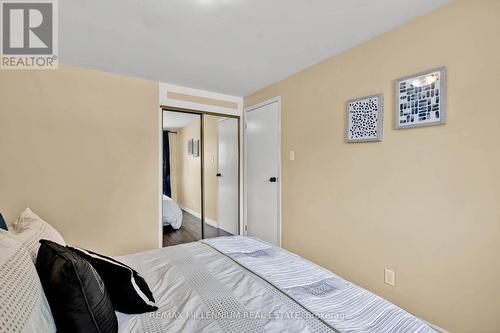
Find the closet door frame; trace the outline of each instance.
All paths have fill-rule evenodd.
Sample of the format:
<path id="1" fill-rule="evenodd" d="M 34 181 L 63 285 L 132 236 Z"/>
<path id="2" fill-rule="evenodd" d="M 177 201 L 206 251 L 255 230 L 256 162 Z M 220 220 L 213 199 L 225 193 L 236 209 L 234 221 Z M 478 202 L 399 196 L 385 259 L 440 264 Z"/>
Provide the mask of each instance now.
<path id="1" fill-rule="evenodd" d="M 241 235 L 241 213 L 240 215 L 241 208 L 239 203 L 241 202 L 241 190 L 242 192 L 241 183 L 241 159 L 242 153 L 240 148 L 241 146 L 241 117 L 236 115 L 220 114 L 211 112 L 188 109 L 174 107 L 160 106 L 160 115 L 162 121 L 164 111 L 178 112 L 200 115 L 200 147 L 201 179 L 201 238 L 205 239 L 205 184 L 204 165 L 205 161 L 204 140 L 204 116 L 213 116 L 238 119 L 238 135 L 237 139 L 238 151 L 238 218 L 237 225 L 238 235 Z M 163 239 L 163 229 L 162 216 L 160 219 L 160 235 Z M 162 195 L 160 195 L 160 210 L 162 210 Z M 160 151 L 163 152 L 163 139 L 160 146 Z M 161 171 L 160 182 L 162 184 L 163 173 Z M 163 131 L 163 121 L 161 122 L 161 131 Z"/>

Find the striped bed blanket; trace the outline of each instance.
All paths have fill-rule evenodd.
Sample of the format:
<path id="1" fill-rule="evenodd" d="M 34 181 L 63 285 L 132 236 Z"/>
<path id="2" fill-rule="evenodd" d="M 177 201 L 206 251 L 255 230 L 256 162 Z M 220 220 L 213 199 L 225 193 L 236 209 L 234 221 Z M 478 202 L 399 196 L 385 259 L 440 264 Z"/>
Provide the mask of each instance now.
<path id="1" fill-rule="evenodd" d="M 118 313 L 119 333 L 174 333 L 182 332 L 213 333 L 257 333 L 270 332 L 275 333 L 386 332 L 393 333 L 434 332 L 431 328 L 422 321 L 387 301 L 294 254 L 255 239 L 238 236 L 231 236 L 204 240 L 155 250 L 137 253 L 117 258 L 135 269 L 145 278 L 153 293 L 158 311 L 137 315 Z"/>
<path id="2" fill-rule="evenodd" d="M 342 333 L 353 332 L 394 332 L 407 333 L 420 332 L 436 332 L 421 320 L 386 300 L 336 275 L 325 269 L 289 252 L 255 239 L 237 236 L 201 240 L 206 244 L 227 256 L 245 268 L 271 284 L 303 307 L 334 330 Z"/>

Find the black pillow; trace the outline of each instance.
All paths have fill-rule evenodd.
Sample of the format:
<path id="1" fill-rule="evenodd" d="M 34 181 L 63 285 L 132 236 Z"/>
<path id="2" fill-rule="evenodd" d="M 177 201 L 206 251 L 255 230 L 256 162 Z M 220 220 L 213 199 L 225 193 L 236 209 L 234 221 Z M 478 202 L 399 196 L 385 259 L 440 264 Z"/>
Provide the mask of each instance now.
<path id="1" fill-rule="evenodd" d="M 128 266 L 113 259 L 87 250 L 79 249 L 68 247 L 76 253 L 90 262 L 97 271 L 105 283 L 116 311 L 128 314 L 137 314 L 155 311 L 158 309 L 155 305 L 155 301 L 153 295 L 144 279 L 134 270 Z"/>
<path id="2" fill-rule="evenodd" d="M 117 318 L 104 283 L 94 268 L 84 259 L 62 245 L 46 240 L 40 240 L 41 245 L 37 256 L 36 267 L 53 315 L 58 333 L 89 333 L 118 332 Z"/>
<path id="3" fill-rule="evenodd" d="M 1 229 L 8 230 L 8 228 L 3 217 L 1 213 L 0 214 L 0 227 Z"/>

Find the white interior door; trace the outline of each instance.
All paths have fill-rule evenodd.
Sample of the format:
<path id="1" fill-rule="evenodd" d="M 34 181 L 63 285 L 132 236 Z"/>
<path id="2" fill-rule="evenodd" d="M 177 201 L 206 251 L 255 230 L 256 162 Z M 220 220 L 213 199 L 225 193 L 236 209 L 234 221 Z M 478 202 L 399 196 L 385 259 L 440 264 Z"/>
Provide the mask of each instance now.
<path id="1" fill-rule="evenodd" d="M 261 239 L 275 245 L 280 245 L 279 213 L 280 209 L 279 165 L 280 157 L 279 118 L 279 105 L 277 101 L 251 110 L 246 112 L 245 140 L 246 144 L 246 169 L 247 193 L 246 200 L 247 234 Z"/>
<path id="2" fill-rule="evenodd" d="M 228 118 L 218 121 L 218 150 L 217 154 L 218 158 L 217 189 L 217 203 L 218 227 L 234 235 L 238 234 L 238 208 L 239 204 L 238 195 L 238 120 L 233 118 Z"/>

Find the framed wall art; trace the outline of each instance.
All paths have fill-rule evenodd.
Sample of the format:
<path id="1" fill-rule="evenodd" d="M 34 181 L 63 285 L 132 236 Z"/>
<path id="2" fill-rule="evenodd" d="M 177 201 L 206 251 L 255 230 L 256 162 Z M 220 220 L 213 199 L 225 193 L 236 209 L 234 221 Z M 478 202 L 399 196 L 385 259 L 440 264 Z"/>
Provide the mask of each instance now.
<path id="1" fill-rule="evenodd" d="M 445 124 L 446 114 L 446 67 L 441 67 L 416 74 L 396 80 L 395 89 L 396 102 L 395 127 L 401 129 L 422 126 Z"/>
<path id="2" fill-rule="evenodd" d="M 194 149 L 194 139 L 189 139 L 188 142 L 188 155 L 193 155 Z"/>
<path id="3" fill-rule="evenodd" d="M 346 141 L 350 143 L 360 142 L 381 141 L 383 132 L 383 94 L 378 94 L 359 98 L 348 101 L 346 105 L 347 111 L 347 118 Z"/>
<path id="4" fill-rule="evenodd" d="M 200 140 L 196 140 L 195 142 L 194 140 L 193 151 L 193 157 L 199 157 L 200 151 Z"/>

